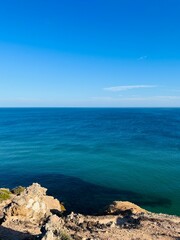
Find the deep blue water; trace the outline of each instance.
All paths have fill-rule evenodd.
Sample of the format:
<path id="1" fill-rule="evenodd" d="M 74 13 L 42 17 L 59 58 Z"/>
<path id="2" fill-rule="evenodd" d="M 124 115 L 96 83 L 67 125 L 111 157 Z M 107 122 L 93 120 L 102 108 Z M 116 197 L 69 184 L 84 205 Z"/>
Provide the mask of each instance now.
<path id="1" fill-rule="evenodd" d="M 48 193 L 54 195 L 64 202 L 67 209 L 84 213 L 95 213 L 114 200 L 130 200 L 149 210 L 180 215 L 180 209 L 179 205 L 180 199 L 180 108 L 167 108 L 157 109 L 129 108 L 125 109 L 117 108 L 42 108 L 10 109 L 0 108 L 0 187 L 14 187 L 18 185 L 26 186 L 36 181 L 48 188 Z"/>

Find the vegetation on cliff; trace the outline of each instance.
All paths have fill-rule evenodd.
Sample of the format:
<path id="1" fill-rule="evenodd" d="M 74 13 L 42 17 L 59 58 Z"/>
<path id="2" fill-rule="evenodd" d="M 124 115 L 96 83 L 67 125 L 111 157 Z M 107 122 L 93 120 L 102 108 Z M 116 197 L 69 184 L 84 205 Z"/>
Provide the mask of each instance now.
<path id="1" fill-rule="evenodd" d="M 2 201 L 10 199 L 12 194 L 11 193 L 9 189 L 1 188 L 0 191 L 0 202 L 2 202 Z"/>

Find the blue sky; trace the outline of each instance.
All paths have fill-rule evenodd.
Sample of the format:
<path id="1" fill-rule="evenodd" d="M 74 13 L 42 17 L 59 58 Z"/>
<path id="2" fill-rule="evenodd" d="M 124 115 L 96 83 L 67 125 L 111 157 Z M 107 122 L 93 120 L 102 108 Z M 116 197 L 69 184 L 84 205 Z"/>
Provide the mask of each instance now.
<path id="1" fill-rule="evenodd" d="M 180 107 L 180 0 L 174 0 L 67 0 L 33 0 L 29 1 L 19 0 L 0 1 L 0 107 L 65 107 L 69 106 L 94 107 Z"/>

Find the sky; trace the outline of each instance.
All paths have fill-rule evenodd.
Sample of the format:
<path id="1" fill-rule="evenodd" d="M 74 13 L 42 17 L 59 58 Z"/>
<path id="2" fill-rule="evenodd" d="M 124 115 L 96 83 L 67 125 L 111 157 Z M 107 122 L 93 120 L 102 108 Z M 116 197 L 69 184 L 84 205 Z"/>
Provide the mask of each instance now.
<path id="1" fill-rule="evenodd" d="M 0 107 L 180 107 L 180 0 L 175 0 L 57 0 L 33 0 L 29 1 L 19 0 L 0 0 Z"/>

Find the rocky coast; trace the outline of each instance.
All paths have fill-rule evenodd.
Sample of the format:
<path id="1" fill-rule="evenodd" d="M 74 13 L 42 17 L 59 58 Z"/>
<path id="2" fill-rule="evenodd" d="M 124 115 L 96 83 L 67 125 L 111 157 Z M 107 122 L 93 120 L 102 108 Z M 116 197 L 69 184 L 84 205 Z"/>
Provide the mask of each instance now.
<path id="1" fill-rule="evenodd" d="M 6 189 L 0 189 L 0 240 L 33 240 L 37 239 L 44 240 L 98 240 L 139 240 L 137 239 L 146 240 L 154 239 L 165 240 L 180 240 L 180 217 L 176 216 L 161 214 L 157 214 L 149 212 L 130 202 L 114 201 L 111 205 L 106 207 L 100 216 L 87 216 L 77 213 L 65 214 L 65 208 L 61 202 L 53 197 L 46 194 L 47 189 L 41 186 L 37 183 L 33 183 L 32 185 L 26 188 L 20 187 L 12 190 Z"/>

